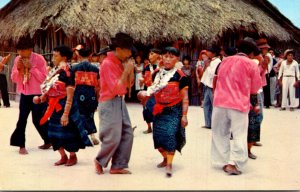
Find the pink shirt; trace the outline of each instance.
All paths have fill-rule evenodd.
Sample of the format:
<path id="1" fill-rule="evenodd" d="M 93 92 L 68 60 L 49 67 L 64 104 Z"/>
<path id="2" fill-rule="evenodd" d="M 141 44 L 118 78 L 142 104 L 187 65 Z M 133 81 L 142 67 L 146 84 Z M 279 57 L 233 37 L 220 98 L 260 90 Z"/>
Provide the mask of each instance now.
<path id="1" fill-rule="evenodd" d="M 117 96 L 121 96 L 125 95 L 127 91 L 126 88 L 127 86 L 120 83 L 120 81 L 124 68 L 120 60 L 115 56 L 113 52 L 108 52 L 106 58 L 105 58 L 100 66 L 100 81 L 101 85 L 99 102 L 104 102 L 108 100 L 110 100 Z"/>
<path id="2" fill-rule="evenodd" d="M 246 113 L 248 113 L 250 108 L 250 94 L 257 94 L 257 93 L 261 86 L 261 80 L 258 66 L 252 60 L 248 58 L 245 54 L 239 53 L 237 55 L 225 58 L 222 62 L 219 68 L 218 73 L 218 78 L 214 95 L 214 99 L 213 103 L 215 107 L 219 107 L 233 109 Z"/>
<path id="3" fill-rule="evenodd" d="M 12 81 L 16 83 L 17 85 L 17 92 L 26 95 L 36 95 L 41 94 L 41 91 L 40 86 L 43 82 L 45 79 L 47 75 L 46 62 L 43 56 L 36 53 L 32 52 L 29 60 L 30 60 L 31 65 L 30 72 L 29 70 L 30 76 L 29 81 L 24 84 L 23 85 L 23 80 L 24 76 L 20 74 L 18 70 L 17 69 L 17 64 L 21 56 L 17 56 L 14 61 L 14 65 L 12 69 L 11 77 Z"/>

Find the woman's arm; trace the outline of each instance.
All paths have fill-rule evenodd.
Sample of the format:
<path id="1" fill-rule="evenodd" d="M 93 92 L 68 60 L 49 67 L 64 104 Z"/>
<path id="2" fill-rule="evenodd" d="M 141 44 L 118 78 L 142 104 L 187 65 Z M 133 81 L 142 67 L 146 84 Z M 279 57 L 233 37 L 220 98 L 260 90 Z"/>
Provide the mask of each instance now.
<path id="1" fill-rule="evenodd" d="M 183 88 L 180 92 L 183 99 L 182 102 L 182 111 L 181 126 L 185 128 L 188 124 L 187 115 L 189 103 L 188 92 L 188 88 L 187 86 Z"/>

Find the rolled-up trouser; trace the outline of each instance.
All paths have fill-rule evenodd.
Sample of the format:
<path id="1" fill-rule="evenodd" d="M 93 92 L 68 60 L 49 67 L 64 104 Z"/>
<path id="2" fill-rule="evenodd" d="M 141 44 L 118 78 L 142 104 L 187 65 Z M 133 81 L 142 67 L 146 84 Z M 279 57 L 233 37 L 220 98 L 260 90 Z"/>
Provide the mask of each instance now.
<path id="1" fill-rule="evenodd" d="M 111 169 L 117 169 L 128 168 L 128 163 L 130 159 L 131 152 L 133 141 L 133 132 L 127 108 L 124 99 L 121 97 L 116 97 L 108 101 L 102 102 L 99 105 L 100 131 L 101 148 L 97 155 L 96 159 L 103 167 L 107 167 L 110 160 L 112 160 L 112 164 Z"/>

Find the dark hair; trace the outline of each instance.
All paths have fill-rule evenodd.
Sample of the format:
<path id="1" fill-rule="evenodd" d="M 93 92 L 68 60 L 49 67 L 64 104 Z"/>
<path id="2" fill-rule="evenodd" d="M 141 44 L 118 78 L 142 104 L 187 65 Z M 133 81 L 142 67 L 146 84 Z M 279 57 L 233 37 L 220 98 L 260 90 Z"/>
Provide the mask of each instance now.
<path id="1" fill-rule="evenodd" d="M 190 62 L 191 61 L 191 57 L 189 55 L 185 55 L 182 60 L 182 61 L 187 60 Z"/>
<path id="2" fill-rule="evenodd" d="M 57 52 L 59 52 L 62 57 L 66 57 L 68 61 L 69 60 L 72 58 L 73 54 L 72 49 L 69 47 L 64 45 L 60 45 L 60 46 L 55 47 L 53 50 Z"/>
<path id="3" fill-rule="evenodd" d="M 248 55 L 252 53 L 255 53 L 257 50 L 258 49 L 257 46 L 250 42 L 249 41 L 241 40 L 240 42 L 239 40 L 238 47 L 238 51 L 244 53 Z"/>
<path id="4" fill-rule="evenodd" d="M 237 49 L 234 47 L 229 47 L 224 50 L 226 51 L 224 51 L 227 56 L 232 56 L 236 54 L 237 53 Z"/>
<path id="5" fill-rule="evenodd" d="M 117 47 L 125 49 L 129 49 L 131 50 L 133 46 L 133 38 L 127 34 L 120 32 L 121 33 L 117 33 L 114 38 L 111 39 L 111 43 L 110 47 L 109 45 L 110 49 L 115 50 Z"/>
<path id="6" fill-rule="evenodd" d="M 33 40 L 29 37 L 28 36 L 26 37 L 21 37 L 16 45 L 16 49 L 19 50 L 24 50 L 33 48 L 34 46 Z"/>
<path id="7" fill-rule="evenodd" d="M 153 48 L 149 50 L 149 54 L 151 52 L 153 52 L 157 54 L 161 54 L 162 51 L 161 50 L 156 48 Z"/>
<path id="8" fill-rule="evenodd" d="M 164 54 L 169 53 L 178 57 L 179 57 L 180 53 L 178 49 L 174 47 L 165 47 L 162 52 L 162 54 Z"/>
<path id="9" fill-rule="evenodd" d="M 79 55 L 83 57 L 87 57 L 91 55 L 91 49 L 87 47 L 85 48 L 81 48 L 83 49 L 78 50 Z"/>
<path id="10" fill-rule="evenodd" d="M 221 51 L 221 49 L 218 45 L 215 44 L 211 45 L 211 46 L 207 48 L 207 51 L 214 53 L 216 56 L 219 56 Z"/>

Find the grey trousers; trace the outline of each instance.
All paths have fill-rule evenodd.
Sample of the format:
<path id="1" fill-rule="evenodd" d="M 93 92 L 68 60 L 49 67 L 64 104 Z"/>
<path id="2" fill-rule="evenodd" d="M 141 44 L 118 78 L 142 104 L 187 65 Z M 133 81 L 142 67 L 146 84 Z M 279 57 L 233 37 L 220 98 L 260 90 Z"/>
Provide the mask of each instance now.
<path id="1" fill-rule="evenodd" d="M 275 105 L 276 104 L 275 97 L 276 86 L 277 78 L 275 77 L 270 77 L 270 93 L 271 105 Z"/>
<path id="2" fill-rule="evenodd" d="M 100 131 L 101 148 L 97 155 L 96 160 L 104 167 L 106 167 L 111 159 L 112 161 L 111 169 L 117 169 L 128 168 L 128 163 L 130 159 L 133 141 L 133 132 L 127 108 L 124 99 L 121 97 L 116 97 L 113 99 L 99 104 Z"/>
<path id="3" fill-rule="evenodd" d="M 243 113 L 236 110 L 217 107 L 214 107 L 212 117 L 212 139 L 211 156 L 212 164 L 222 166 L 228 164 L 235 165 L 239 168 L 242 168 L 246 163 L 248 159 L 248 148 L 247 144 L 248 124 L 248 113 Z M 233 142 L 231 146 L 230 142 L 230 135 L 231 131 L 233 136 Z"/>

